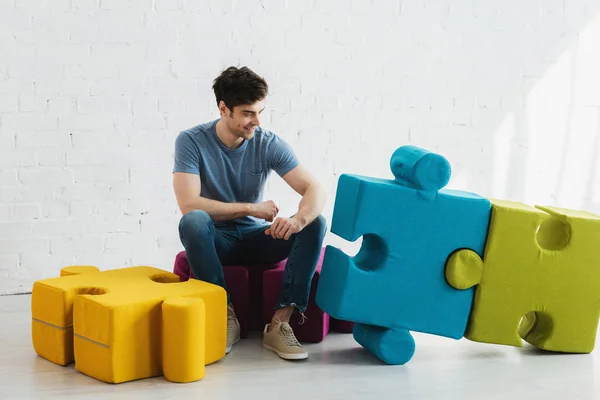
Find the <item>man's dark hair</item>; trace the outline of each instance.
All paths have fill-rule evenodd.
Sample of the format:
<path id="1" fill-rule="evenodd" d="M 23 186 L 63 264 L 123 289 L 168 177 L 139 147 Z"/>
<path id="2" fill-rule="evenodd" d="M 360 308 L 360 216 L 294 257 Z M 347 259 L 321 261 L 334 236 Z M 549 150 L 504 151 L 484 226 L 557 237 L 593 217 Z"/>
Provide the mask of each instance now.
<path id="1" fill-rule="evenodd" d="M 225 104 L 233 113 L 234 106 L 252 104 L 266 97 L 268 90 L 268 86 L 265 80 L 246 66 L 239 68 L 232 66 L 219 73 L 221 74 L 213 81 L 213 89 L 215 94 L 217 105 L 223 100 Z"/>

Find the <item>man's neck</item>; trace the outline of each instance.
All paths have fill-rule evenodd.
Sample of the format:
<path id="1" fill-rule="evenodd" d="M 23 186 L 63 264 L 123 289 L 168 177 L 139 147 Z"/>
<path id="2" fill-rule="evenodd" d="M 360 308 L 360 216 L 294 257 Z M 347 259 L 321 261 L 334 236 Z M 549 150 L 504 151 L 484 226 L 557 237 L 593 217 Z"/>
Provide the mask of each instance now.
<path id="1" fill-rule="evenodd" d="M 244 138 L 239 137 L 232 133 L 225 124 L 221 118 L 216 125 L 216 134 L 219 139 L 224 145 L 230 149 L 235 149 L 241 146 L 244 142 Z"/>

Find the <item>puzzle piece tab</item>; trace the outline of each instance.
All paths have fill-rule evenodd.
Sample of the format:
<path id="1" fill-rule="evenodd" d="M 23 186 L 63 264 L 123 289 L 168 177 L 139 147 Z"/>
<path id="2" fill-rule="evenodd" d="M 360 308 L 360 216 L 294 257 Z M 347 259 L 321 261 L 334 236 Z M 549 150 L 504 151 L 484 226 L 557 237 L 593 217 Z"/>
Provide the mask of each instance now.
<path id="1" fill-rule="evenodd" d="M 204 312 L 202 325 L 205 329 L 204 336 L 197 339 L 205 339 L 204 364 L 210 364 L 225 356 L 226 340 L 226 293 L 222 287 L 197 280 L 179 282 L 179 276 L 157 268 L 141 266 L 103 271 L 94 271 L 93 267 L 64 269 L 61 277 L 35 281 L 32 292 L 32 338 L 35 351 L 41 356 L 57 364 L 66 365 L 75 361 L 77 370 L 101 381 L 115 383 L 161 375 L 163 359 L 162 346 L 163 329 L 182 330 L 186 326 L 163 326 L 162 303 L 168 298 L 192 297 L 202 299 Z M 169 360 L 174 358 L 171 353 Z"/>
<path id="2" fill-rule="evenodd" d="M 472 193 L 442 189 L 450 180 L 450 165 L 444 157 L 413 146 L 402 146 L 392 154 L 390 165 L 396 179 L 392 180 L 344 174 L 339 178 L 332 222 L 331 231 L 349 241 L 355 241 L 362 236 L 362 246 L 356 257 L 350 257 L 337 248 L 327 245 L 316 299 L 318 306 L 335 318 L 356 322 L 353 337 L 363 346 L 389 364 L 402 364 L 410 360 L 414 351 L 414 342 L 409 330 L 439 335 L 457 339 L 463 336 L 471 306 L 473 294 L 472 289 L 458 290 L 447 284 L 444 273 L 446 260 L 451 253 L 458 249 L 468 249 L 483 255 L 491 205 L 488 200 Z"/>
<path id="3" fill-rule="evenodd" d="M 448 281 L 455 287 L 463 289 L 476 285 L 473 310 L 464 336 L 472 341 L 518 346 L 522 346 L 522 338 L 534 346 L 550 351 L 576 353 L 588 353 L 593 350 L 596 338 L 600 306 L 600 253 L 598 246 L 600 235 L 600 217 L 590 213 L 551 207 L 531 207 L 521 203 L 498 200 L 493 200 L 489 234 L 482 262 L 479 255 L 467 250 L 458 251 L 449 258 L 446 273 Z"/>

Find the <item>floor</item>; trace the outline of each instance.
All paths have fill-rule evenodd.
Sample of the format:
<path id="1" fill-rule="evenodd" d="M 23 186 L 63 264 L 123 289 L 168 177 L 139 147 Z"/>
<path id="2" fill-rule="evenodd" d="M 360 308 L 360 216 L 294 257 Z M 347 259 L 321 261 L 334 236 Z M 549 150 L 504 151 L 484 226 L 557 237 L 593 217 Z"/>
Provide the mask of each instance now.
<path id="1" fill-rule="evenodd" d="M 30 295 L 0 297 L 0 318 L 4 321 L 0 330 L 0 399 L 63 399 L 68 393 L 78 399 L 185 399 L 190 397 L 208 399 L 233 399 L 253 397 L 262 399 L 338 399 L 383 398 L 414 399 L 600 399 L 600 348 L 590 355 L 560 355 L 543 353 L 529 346 L 522 348 L 481 344 L 464 339 L 459 341 L 423 334 L 414 334 L 417 346 L 415 357 L 405 366 L 384 365 L 360 347 L 349 334 L 330 334 L 323 343 L 305 345 L 309 352 L 309 360 L 292 362 L 282 360 L 272 353 L 262 348 L 259 333 L 238 343 L 226 358 L 208 367 L 204 380 L 188 384 L 171 383 L 160 377 L 114 385 L 101 382 L 77 372 L 72 366 L 61 367 L 40 358 L 32 350 L 30 328 Z"/>

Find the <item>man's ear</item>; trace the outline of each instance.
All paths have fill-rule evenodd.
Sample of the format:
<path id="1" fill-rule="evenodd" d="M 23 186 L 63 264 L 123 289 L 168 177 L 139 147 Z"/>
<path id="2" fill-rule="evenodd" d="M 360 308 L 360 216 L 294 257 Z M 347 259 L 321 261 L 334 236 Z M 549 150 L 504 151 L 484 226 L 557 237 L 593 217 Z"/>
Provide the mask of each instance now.
<path id="1" fill-rule="evenodd" d="M 219 111 L 222 116 L 226 116 L 228 113 L 228 108 L 222 99 L 219 103 Z"/>

